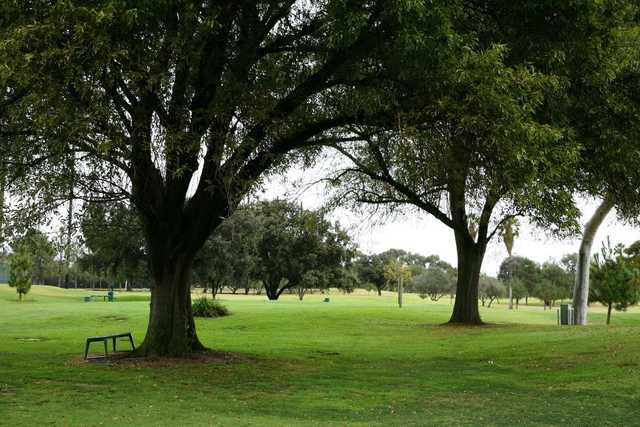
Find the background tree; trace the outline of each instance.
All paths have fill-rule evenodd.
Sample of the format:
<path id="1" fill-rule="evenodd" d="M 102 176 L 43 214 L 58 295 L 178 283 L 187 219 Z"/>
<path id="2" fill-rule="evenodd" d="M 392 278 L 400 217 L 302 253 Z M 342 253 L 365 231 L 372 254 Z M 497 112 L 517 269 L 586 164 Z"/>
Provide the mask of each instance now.
<path id="1" fill-rule="evenodd" d="M 541 267 L 539 277 L 539 282 L 535 288 L 533 295 L 544 302 L 545 309 L 553 306 L 555 301 L 570 297 L 571 292 L 572 278 L 560 265 L 550 262 L 546 262 Z"/>
<path id="2" fill-rule="evenodd" d="M 146 266 L 148 253 L 141 224 L 135 211 L 126 202 L 107 204 L 89 203 L 85 208 L 80 222 L 83 247 L 85 251 L 79 258 L 78 263 L 83 270 L 98 275 L 100 281 L 105 280 L 111 284 L 120 283 L 129 286 L 150 286 L 150 273 Z M 62 242 L 66 246 L 66 238 L 62 235 Z"/>
<path id="3" fill-rule="evenodd" d="M 251 283 L 257 274 L 257 262 L 258 258 L 257 245 L 262 232 L 260 218 L 252 207 L 244 207 L 239 209 L 222 223 L 208 240 L 203 248 L 196 258 L 194 265 L 194 278 L 196 282 L 204 285 L 204 292 L 211 288 L 213 297 L 226 286 L 236 290 L 242 288 L 246 290 L 251 288 Z"/>
<path id="4" fill-rule="evenodd" d="M 403 306 L 403 299 L 404 285 L 412 276 L 410 271 L 405 263 L 397 259 L 392 259 L 386 263 L 384 269 L 384 274 L 385 278 L 388 283 L 395 283 L 398 294 L 398 304 L 400 308 Z"/>
<path id="5" fill-rule="evenodd" d="M 503 222 L 499 230 L 500 235 L 505 245 L 509 258 L 512 256 L 514 243 L 519 234 L 519 225 L 516 218 L 509 218 Z M 507 296 L 509 303 L 508 309 L 513 309 L 513 303 L 512 286 L 510 281 L 505 281 L 507 288 Z"/>
<path id="6" fill-rule="evenodd" d="M 387 281 L 384 274 L 385 261 L 384 257 L 377 255 L 369 255 L 359 254 L 355 261 L 355 266 L 360 282 L 374 287 L 378 293 L 378 297 L 382 295 L 382 291 L 387 287 Z"/>
<path id="7" fill-rule="evenodd" d="M 528 297 L 533 295 L 537 283 L 539 279 L 539 265 L 534 261 L 524 257 L 513 256 L 505 259 L 501 264 L 499 271 L 498 278 L 505 282 L 509 282 L 518 281 L 524 286 L 526 291 L 524 295 L 520 296 L 525 298 L 525 303 L 528 304 Z"/>
<path id="8" fill-rule="evenodd" d="M 27 253 L 31 261 L 32 281 L 39 284 L 45 284 L 45 279 L 50 276 L 54 266 L 55 249 L 45 234 L 38 230 L 31 229 L 27 231 L 25 235 L 13 242 L 12 247 L 13 251 L 19 253 Z"/>
<path id="9" fill-rule="evenodd" d="M 591 270 L 591 281 L 589 302 L 599 302 L 607 307 L 607 314 L 606 323 L 610 324 L 612 308 L 623 312 L 630 306 L 637 304 L 640 298 L 640 282 L 638 278 L 638 272 L 624 255 L 622 244 L 612 248 L 608 240 L 607 244 L 603 244 L 600 254 L 594 254 Z"/>
<path id="10" fill-rule="evenodd" d="M 570 298 L 573 282 L 573 277 L 570 272 L 564 269 L 562 265 L 555 262 L 546 262 L 541 266 L 540 273 L 541 279 L 546 279 L 552 282 L 558 289 L 560 297 L 558 299 Z"/>
<path id="11" fill-rule="evenodd" d="M 512 295 L 515 302 L 515 307 L 517 311 L 519 305 L 519 301 L 527 296 L 528 292 L 522 281 L 518 279 L 512 279 L 510 283 L 512 290 Z"/>
<path id="12" fill-rule="evenodd" d="M 28 293 L 32 284 L 33 268 L 33 264 L 28 252 L 23 249 L 21 249 L 9 256 L 9 267 L 10 271 L 9 278 L 9 286 L 15 288 L 19 297 L 19 301 L 22 301 L 24 295 Z"/>
<path id="13" fill-rule="evenodd" d="M 421 274 L 417 276 L 413 279 L 413 288 L 423 300 L 427 296 L 433 301 L 437 301 L 444 296 L 449 294 L 454 286 L 454 282 L 448 272 L 438 267 L 432 266 L 427 269 Z"/>
<path id="14" fill-rule="evenodd" d="M 270 300 L 277 300 L 284 290 L 301 287 L 306 272 L 315 271 L 318 277 L 326 276 L 331 281 L 337 282 L 345 266 L 349 263 L 355 252 L 349 236 L 340 226 L 327 220 L 323 212 L 306 210 L 297 204 L 280 200 L 261 202 L 255 206 L 255 213 L 259 216 L 262 229 L 257 245 L 257 255 L 258 275 L 262 279 L 267 296 Z"/>
<path id="15" fill-rule="evenodd" d="M 479 285 L 479 297 L 483 307 L 488 300 L 487 308 L 490 308 L 492 303 L 505 295 L 505 289 L 503 284 L 500 280 L 486 275 L 482 275 L 480 279 Z"/>

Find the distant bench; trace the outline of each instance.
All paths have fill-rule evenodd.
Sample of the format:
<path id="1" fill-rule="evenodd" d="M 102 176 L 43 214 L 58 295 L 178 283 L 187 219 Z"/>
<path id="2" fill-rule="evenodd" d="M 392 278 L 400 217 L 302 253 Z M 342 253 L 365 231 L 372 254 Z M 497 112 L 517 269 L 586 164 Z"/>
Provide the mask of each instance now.
<path id="1" fill-rule="evenodd" d="M 92 295 L 86 296 L 83 298 L 85 303 L 86 302 L 90 302 L 100 298 L 104 299 L 103 300 L 103 302 L 110 301 L 108 302 L 112 302 L 115 300 L 113 292 L 109 291 L 106 295 Z"/>
<path id="2" fill-rule="evenodd" d="M 116 342 L 117 338 L 128 337 L 133 351 L 135 351 L 135 347 L 133 339 L 131 332 L 123 332 L 125 333 L 112 334 L 110 335 L 87 337 L 84 356 L 85 361 L 87 359 L 88 351 L 91 343 L 96 342 L 104 342 L 104 357 L 107 358 L 108 354 L 108 341 L 112 340 L 113 353 L 116 351 Z"/>

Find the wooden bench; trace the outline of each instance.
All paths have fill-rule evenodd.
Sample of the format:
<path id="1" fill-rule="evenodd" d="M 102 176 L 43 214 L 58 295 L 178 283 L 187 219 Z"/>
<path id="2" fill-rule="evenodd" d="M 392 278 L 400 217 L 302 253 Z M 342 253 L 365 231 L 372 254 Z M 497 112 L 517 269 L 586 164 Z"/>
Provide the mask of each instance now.
<path id="1" fill-rule="evenodd" d="M 91 343 L 96 342 L 104 342 L 104 357 L 107 358 L 108 356 L 108 341 L 112 340 L 113 353 L 116 351 L 116 342 L 117 338 L 128 337 L 133 351 L 135 350 L 135 346 L 131 332 L 123 332 L 125 333 L 112 334 L 110 335 L 87 337 L 84 355 L 84 359 L 87 360 L 88 351 Z"/>

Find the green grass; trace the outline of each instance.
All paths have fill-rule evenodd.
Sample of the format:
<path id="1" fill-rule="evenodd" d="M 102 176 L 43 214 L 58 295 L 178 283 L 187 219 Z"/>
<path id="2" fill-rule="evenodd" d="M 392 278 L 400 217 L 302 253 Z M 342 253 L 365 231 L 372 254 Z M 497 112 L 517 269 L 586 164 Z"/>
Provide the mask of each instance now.
<path id="1" fill-rule="evenodd" d="M 327 305 L 319 295 L 310 295 L 301 303 L 289 295 L 279 302 L 266 302 L 263 297 L 221 296 L 234 315 L 228 317 L 198 321 L 199 336 L 208 347 L 244 355 L 230 362 L 203 363 L 181 362 L 161 366 L 79 363 L 86 336 L 130 330 L 139 342 L 144 334 L 149 303 L 147 295 L 117 293 L 117 303 L 81 302 L 87 291 L 34 287 L 24 303 L 17 303 L 14 290 L 0 284 L 0 425 L 21 426 L 49 425 L 230 425 L 358 425 L 362 426 L 453 425 L 640 425 L 640 309 L 614 314 L 612 327 L 604 326 L 604 310 L 593 308 L 589 328 L 557 327 L 555 310 L 544 312 L 540 306 L 523 306 L 515 313 L 500 305 L 481 311 L 489 326 L 472 328 L 439 326 L 449 318 L 449 300 L 433 304 L 409 294 L 405 308 L 397 309 L 393 295 L 333 295 Z"/>

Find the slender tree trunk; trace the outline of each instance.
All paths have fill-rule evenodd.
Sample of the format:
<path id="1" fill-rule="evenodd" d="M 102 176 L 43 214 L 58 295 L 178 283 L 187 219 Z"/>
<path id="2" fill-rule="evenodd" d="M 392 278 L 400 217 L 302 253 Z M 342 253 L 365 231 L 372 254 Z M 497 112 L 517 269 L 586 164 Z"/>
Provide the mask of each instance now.
<path id="1" fill-rule="evenodd" d="M 378 296 L 382 296 L 381 290 L 379 287 L 377 290 L 378 294 Z"/>
<path id="2" fill-rule="evenodd" d="M 612 303 L 609 303 L 608 306 L 607 315 L 606 324 L 609 325 L 610 323 L 611 316 L 612 310 Z"/>
<path id="3" fill-rule="evenodd" d="M 478 291 L 480 272 L 481 266 L 487 244 L 475 243 L 471 240 L 467 230 L 463 230 L 455 230 L 458 264 L 458 275 L 456 287 L 456 296 L 452 315 L 448 323 L 455 324 L 481 324 L 483 323 L 480 317 L 478 305 Z"/>
<path id="4" fill-rule="evenodd" d="M 606 197 L 597 209 L 592 217 L 587 223 L 585 227 L 578 255 L 578 259 L 576 267 L 576 280 L 573 293 L 574 321 L 576 325 L 587 325 L 587 318 L 589 287 L 589 276 L 592 245 L 596 234 L 600 226 L 614 205 L 610 197 Z"/>
<path id="5" fill-rule="evenodd" d="M 513 310 L 513 302 L 512 287 L 510 282 L 509 280 L 507 284 L 508 296 L 508 308 L 509 310 Z"/>
<path id="6" fill-rule="evenodd" d="M 6 169 L 5 164 L 1 162 L 0 158 L 0 253 L 4 253 L 5 235 L 5 217 L 4 212 L 5 204 L 6 182 Z"/>
<path id="7" fill-rule="evenodd" d="M 178 356 L 204 350 L 204 346 L 198 341 L 191 303 L 191 268 L 194 256 L 182 254 L 159 264 L 156 258 L 156 265 L 152 266 L 154 275 L 154 282 L 151 288 L 151 302 L 149 322 L 146 336 L 139 350 L 141 354 L 148 356 Z"/>

